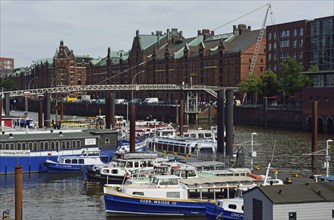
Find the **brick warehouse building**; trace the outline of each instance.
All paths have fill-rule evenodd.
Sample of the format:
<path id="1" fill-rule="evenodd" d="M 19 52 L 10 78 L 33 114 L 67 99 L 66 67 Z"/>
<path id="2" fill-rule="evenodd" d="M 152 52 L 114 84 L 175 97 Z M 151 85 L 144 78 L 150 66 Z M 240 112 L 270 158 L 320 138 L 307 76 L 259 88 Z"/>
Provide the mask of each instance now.
<path id="1" fill-rule="evenodd" d="M 205 29 L 201 31 L 199 30 L 196 37 L 185 38 L 181 32 L 176 29 L 168 29 L 166 33 L 159 32 L 148 34 L 141 34 L 137 31 L 133 41 L 131 50 L 127 53 L 118 53 L 114 52 L 113 57 L 109 48 L 107 56 L 94 65 L 90 65 L 89 69 L 87 73 L 88 84 L 93 84 L 101 82 L 105 84 L 183 84 L 222 86 L 235 86 L 242 80 L 247 78 L 251 61 L 255 48 L 256 41 L 259 34 L 259 30 L 253 31 L 245 25 L 233 26 L 233 32 L 225 34 L 215 35 L 213 31 Z M 183 94 L 159 91 L 147 92 L 143 92 L 136 94 L 135 98 L 157 97 L 167 102 L 183 98 Z M 254 73 L 261 74 L 265 72 L 265 40 L 263 39 L 261 46 Z M 116 97 L 131 99 L 131 94 L 128 92 L 117 92 Z M 201 101 L 209 101 L 211 97 L 205 93 L 199 95 Z M 98 94 L 102 98 L 104 94 Z"/>

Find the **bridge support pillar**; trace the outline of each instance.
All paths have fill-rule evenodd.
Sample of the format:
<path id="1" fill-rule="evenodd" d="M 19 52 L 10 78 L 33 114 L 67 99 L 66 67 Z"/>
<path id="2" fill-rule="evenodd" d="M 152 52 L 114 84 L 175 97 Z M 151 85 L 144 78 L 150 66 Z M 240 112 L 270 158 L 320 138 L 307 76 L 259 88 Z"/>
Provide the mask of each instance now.
<path id="1" fill-rule="evenodd" d="M 44 95 L 44 126 L 48 128 L 50 127 L 50 115 L 51 107 L 50 94 L 47 92 L 45 92 Z"/>

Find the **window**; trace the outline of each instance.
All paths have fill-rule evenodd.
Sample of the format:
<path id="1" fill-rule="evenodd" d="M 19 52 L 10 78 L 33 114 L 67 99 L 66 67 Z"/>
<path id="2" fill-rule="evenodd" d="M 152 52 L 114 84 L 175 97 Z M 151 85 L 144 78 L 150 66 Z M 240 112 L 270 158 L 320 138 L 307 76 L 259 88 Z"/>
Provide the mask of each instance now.
<path id="1" fill-rule="evenodd" d="M 180 192 L 167 192 L 167 196 L 166 194 L 167 198 L 180 198 Z"/>
<path id="2" fill-rule="evenodd" d="M 303 28 L 300 28 L 299 35 L 302 36 L 303 36 Z"/>
<path id="3" fill-rule="evenodd" d="M 237 206 L 234 204 L 229 204 L 228 207 L 230 209 L 237 209 Z"/>
<path id="4" fill-rule="evenodd" d="M 272 50 L 271 49 L 271 43 L 269 43 L 268 46 L 268 51 Z"/>
<path id="5" fill-rule="evenodd" d="M 297 35 L 297 29 L 294 29 L 293 32 L 293 36 L 296 37 Z"/>
<path id="6" fill-rule="evenodd" d="M 289 212 L 288 216 L 289 214 L 289 218 L 287 219 L 292 220 L 297 220 L 297 216 L 296 212 Z"/>
<path id="7" fill-rule="evenodd" d="M 272 38 L 272 33 L 269 33 L 268 36 L 268 40 L 271 40 Z"/>

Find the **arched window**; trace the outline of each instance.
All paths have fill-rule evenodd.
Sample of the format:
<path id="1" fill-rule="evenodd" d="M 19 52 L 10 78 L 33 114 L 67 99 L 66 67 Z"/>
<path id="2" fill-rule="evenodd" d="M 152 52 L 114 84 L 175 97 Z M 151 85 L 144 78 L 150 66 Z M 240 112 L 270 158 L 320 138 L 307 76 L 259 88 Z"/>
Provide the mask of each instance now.
<path id="1" fill-rule="evenodd" d="M 23 142 L 22 145 L 22 149 L 27 149 L 27 147 L 26 143 Z"/>
<path id="2" fill-rule="evenodd" d="M 68 139 L 66 142 L 66 146 L 68 149 L 71 148 L 70 141 Z"/>
<path id="3" fill-rule="evenodd" d="M 28 148 L 31 149 L 32 149 L 33 145 L 33 143 L 31 142 L 28 143 Z M 25 149 L 25 148 L 24 147 L 24 149 Z M 42 150 L 43 150 L 43 149 L 42 148 Z"/>
<path id="4" fill-rule="evenodd" d="M 39 148 L 42 149 L 44 149 L 44 142 L 41 141 L 39 144 Z"/>
<path id="5" fill-rule="evenodd" d="M 49 149 L 49 142 L 45 141 L 47 142 L 44 142 L 44 145 L 45 149 Z"/>
<path id="6" fill-rule="evenodd" d="M 21 145 L 21 143 L 17 143 L 17 149 L 20 150 L 21 150 Z M 24 149 L 22 149 L 22 150 L 26 150 Z"/>
<path id="7" fill-rule="evenodd" d="M 1 151 L 3 148 L 3 144 L 1 142 L 0 147 Z"/>
<path id="8" fill-rule="evenodd" d="M 81 147 L 81 143 L 80 140 L 77 140 L 77 147 L 80 148 Z"/>
<path id="9" fill-rule="evenodd" d="M 5 146 L 6 150 L 9 150 L 9 143 L 6 143 Z"/>
<path id="10" fill-rule="evenodd" d="M 72 147 L 75 148 L 77 147 L 76 142 L 74 139 L 72 142 Z"/>
<path id="11" fill-rule="evenodd" d="M 10 149 L 13 150 L 15 150 L 15 144 L 13 143 L 10 144 Z"/>

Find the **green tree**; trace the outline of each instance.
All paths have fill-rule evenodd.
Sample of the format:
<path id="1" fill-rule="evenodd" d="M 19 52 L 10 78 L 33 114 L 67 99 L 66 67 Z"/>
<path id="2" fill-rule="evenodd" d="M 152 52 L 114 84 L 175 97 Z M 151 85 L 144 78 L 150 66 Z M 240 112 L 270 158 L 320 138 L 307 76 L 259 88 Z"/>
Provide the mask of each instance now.
<path id="1" fill-rule="evenodd" d="M 267 71 L 266 73 L 261 76 L 260 90 L 260 94 L 267 97 L 270 96 L 276 95 L 278 94 L 279 84 L 277 79 L 277 75 L 273 72 L 271 71 Z"/>
<path id="2" fill-rule="evenodd" d="M 238 85 L 240 91 L 243 92 L 248 95 L 249 93 L 250 95 L 255 94 L 256 99 L 255 104 L 257 101 L 257 95 L 260 90 L 261 80 L 255 73 L 251 74 L 247 80 L 241 81 Z"/>
<path id="3" fill-rule="evenodd" d="M 302 73 L 303 69 L 302 65 L 298 63 L 296 59 L 289 57 L 281 63 L 281 71 L 279 75 L 278 80 L 280 88 L 279 91 L 284 95 L 282 96 L 288 95 L 292 95 L 299 91 L 301 91 L 309 82 L 309 77 L 303 74 Z"/>
<path id="4" fill-rule="evenodd" d="M 312 64 L 308 70 L 310 72 L 316 72 L 320 71 L 319 66 L 315 64 L 313 66 Z"/>
<path id="5" fill-rule="evenodd" d="M 16 90 L 16 85 L 14 81 L 9 79 L 5 80 L 3 80 L 1 84 L 1 86 L 5 91 L 9 91 Z"/>

